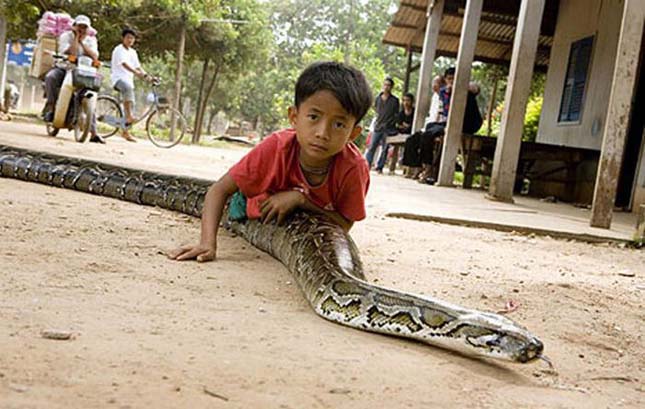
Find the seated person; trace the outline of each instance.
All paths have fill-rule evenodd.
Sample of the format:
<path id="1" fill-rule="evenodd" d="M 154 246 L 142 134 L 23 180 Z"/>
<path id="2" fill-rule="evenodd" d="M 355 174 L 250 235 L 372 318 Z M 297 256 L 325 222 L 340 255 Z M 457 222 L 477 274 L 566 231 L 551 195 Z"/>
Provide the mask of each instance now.
<path id="1" fill-rule="evenodd" d="M 419 144 L 416 146 L 411 146 L 411 150 L 407 166 L 416 166 L 421 165 L 423 169 L 419 177 L 419 181 L 423 183 L 434 184 L 436 174 L 438 170 L 436 165 L 441 157 L 433 155 L 437 144 L 441 145 L 449 112 L 453 86 L 455 69 L 452 67 L 446 70 L 444 76 L 446 85 L 441 88 L 439 92 L 439 98 L 442 104 L 441 117 L 444 122 L 428 123 L 425 130 L 415 140 Z M 483 120 L 477 104 L 476 97 L 480 90 L 477 84 L 469 83 L 468 93 L 462 131 L 463 133 L 472 134 L 478 131 L 482 124 Z M 413 155 L 417 152 L 418 156 Z"/>
<path id="2" fill-rule="evenodd" d="M 395 126 L 400 134 L 411 134 L 412 124 L 414 117 L 414 95 L 409 92 L 403 95 L 402 102 L 402 108 L 397 117 Z"/>
<path id="3" fill-rule="evenodd" d="M 422 132 L 416 132 L 406 139 L 404 147 L 402 163 L 407 169 L 404 177 L 417 179 L 421 171 L 421 159 L 420 155 L 421 139 L 425 133 Z M 424 128 L 428 133 L 434 126 L 445 126 L 446 118 L 443 114 L 443 109 L 441 100 L 438 94 L 445 84 L 444 76 L 438 75 L 432 80 L 432 92 L 431 103 L 428 115 L 425 120 L 425 124 Z"/>
<path id="4" fill-rule="evenodd" d="M 91 20 L 86 15 L 78 15 L 73 22 L 72 29 L 61 34 L 58 39 L 58 54 L 64 55 L 87 56 L 94 60 L 98 59 L 98 43 L 96 37 L 87 34 L 91 26 Z M 45 78 L 46 102 L 43 115 L 43 119 L 47 122 L 53 121 L 56 102 L 66 73 L 65 69 L 55 65 L 46 75 Z M 97 142 L 103 142 L 96 134 L 96 121 L 93 117 L 90 130 L 91 136 L 90 141 Z"/>

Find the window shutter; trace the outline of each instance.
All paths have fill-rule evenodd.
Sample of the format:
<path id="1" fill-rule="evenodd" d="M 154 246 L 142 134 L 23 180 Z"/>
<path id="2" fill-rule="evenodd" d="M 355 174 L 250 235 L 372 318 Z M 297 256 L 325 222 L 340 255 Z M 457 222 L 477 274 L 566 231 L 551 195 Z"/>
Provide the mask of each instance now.
<path id="1" fill-rule="evenodd" d="M 583 108 L 585 90 L 591 59 L 594 37 L 593 36 L 574 42 L 571 47 L 561 104 L 559 118 L 559 122 L 575 122 L 580 120 Z"/>

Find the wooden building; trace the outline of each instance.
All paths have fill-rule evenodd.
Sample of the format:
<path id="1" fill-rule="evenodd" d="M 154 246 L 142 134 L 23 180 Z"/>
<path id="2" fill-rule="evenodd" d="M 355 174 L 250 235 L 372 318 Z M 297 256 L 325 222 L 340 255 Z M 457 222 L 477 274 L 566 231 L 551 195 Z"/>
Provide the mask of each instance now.
<path id="1" fill-rule="evenodd" d="M 452 186 L 456 159 L 462 139 L 461 131 L 472 62 L 477 61 L 509 65 L 509 73 L 500 133 L 496 141 L 488 196 L 493 200 L 512 201 L 521 149 L 521 136 L 532 75 L 535 69 L 547 71 L 542 113 L 536 142 L 556 150 L 576 149 L 593 154 L 577 163 L 574 183 L 566 186 L 570 200 L 584 201 L 587 197 L 592 203 L 591 226 L 609 228 L 614 205 L 635 210 L 645 203 L 645 151 L 643 133 L 645 118 L 645 78 L 644 47 L 645 0 L 400 0 L 400 5 L 383 39 L 385 43 L 405 47 L 409 53 L 421 52 L 421 60 L 414 129 L 420 129 L 429 107 L 432 64 L 437 56 L 457 57 L 454 88 L 442 154 L 438 184 Z"/>

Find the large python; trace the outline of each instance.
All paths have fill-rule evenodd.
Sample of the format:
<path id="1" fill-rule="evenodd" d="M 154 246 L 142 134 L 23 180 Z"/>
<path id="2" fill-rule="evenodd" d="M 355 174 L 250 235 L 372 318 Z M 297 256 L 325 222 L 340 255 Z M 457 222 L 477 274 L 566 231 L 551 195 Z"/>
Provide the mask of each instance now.
<path id="1" fill-rule="evenodd" d="M 293 274 L 306 299 L 317 314 L 331 321 L 359 329 L 414 339 L 430 344 L 466 353 L 524 363 L 542 358 L 543 344 L 523 327 L 501 315 L 463 308 L 434 298 L 409 294 L 371 284 L 366 281 L 357 248 L 351 238 L 340 228 L 322 217 L 296 211 L 283 225 L 263 224 L 253 220 L 242 222 L 229 222 L 228 227 L 254 245 L 282 262 Z M 192 178 L 173 176 L 126 168 L 85 160 L 26 150 L 0 145 L 0 176 L 41 183 L 173 210 L 200 217 L 205 194 L 211 182 Z"/>

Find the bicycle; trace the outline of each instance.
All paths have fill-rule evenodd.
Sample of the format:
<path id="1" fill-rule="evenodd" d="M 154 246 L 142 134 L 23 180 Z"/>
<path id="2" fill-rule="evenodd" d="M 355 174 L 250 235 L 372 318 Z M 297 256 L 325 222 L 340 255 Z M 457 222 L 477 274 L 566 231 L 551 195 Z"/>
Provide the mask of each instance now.
<path id="1" fill-rule="evenodd" d="M 96 106 L 97 134 L 104 139 L 109 138 L 117 132 L 122 131 L 146 119 L 145 127 L 148 139 L 156 146 L 162 148 L 170 148 L 180 143 L 186 133 L 187 121 L 181 112 L 171 107 L 166 98 L 159 95 L 157 91 L 160 81 L 155 79 L 151 83 L 151 91 L 154 98 L 145 113 L 130 124 L 126 126 L 123 108 L 118 99 L 110 95 L 99 95 Z"/>

